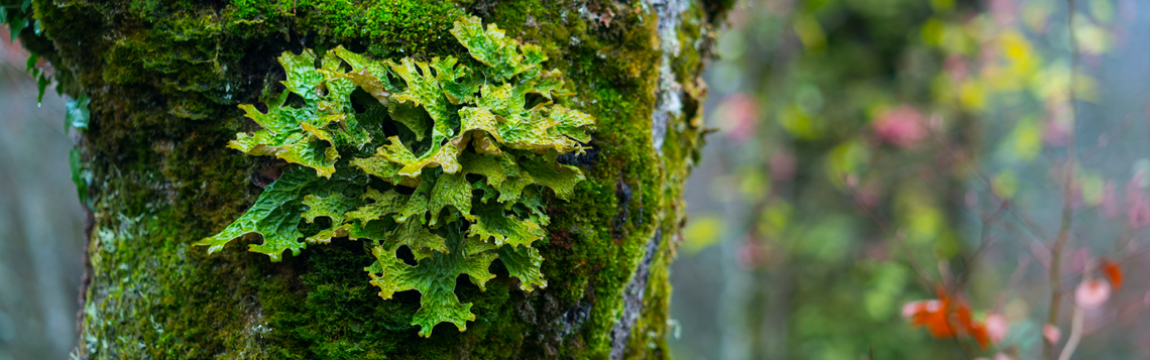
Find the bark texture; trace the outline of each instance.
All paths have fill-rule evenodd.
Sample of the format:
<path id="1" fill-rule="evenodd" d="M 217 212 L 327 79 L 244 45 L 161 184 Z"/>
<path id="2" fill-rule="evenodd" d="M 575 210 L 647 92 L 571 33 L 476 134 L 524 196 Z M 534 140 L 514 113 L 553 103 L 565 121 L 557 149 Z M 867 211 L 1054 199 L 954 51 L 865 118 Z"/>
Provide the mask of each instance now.
<path id="1" fill-rule="evenodd" d="M 90 119 L 81 144 L 86 167 L 93 175 L 88 188 L 95 219 L 88 246 L 90 284 L 84 293 L 77 358 L 357 359 L 516 358 L 665 358 L 669 294 L 668 267 L 676 252 L 676 234 L 686 219 L 680 191 L 698 156 L 703 134 L 700 105 L 705 89 L 698 77 L 714 38 L 712 32 L 730 1 L 649 0 L 625 2 L 599 1 L 285 1 L 263 0 L 213 1 L 36 1 L 28 10 L 40 24 L 20 33 L 28 48 L 50 60 L 64 93 L 90 96 Z M 490 270 L 498 276 L 483 291 L 461 279 L 456 288 L 461 301 L 472 302 L 477 318 L 464 333 L 441 323 L 429 339 L 419 338 L 410 318 L 418 307 L 419 293 L 406 292 L 384 302 L 368 282 L 362 269 L 373 261 L 360 243 L 341 239 L 273 264 L 263 255 L 245 251 L 247 238 L 212 256 L 190 243 L 215 233 L 240 215 L 259 195 L 275 162 L 269 157 L 250 157 L 224 147 L 237 133 L 255 128 L 236 107 L 282 91 L 283 72 L 274 59 L 283 51 L 325 50 L 339 45 L 380 58 L 468 56 L 447 32 L 456 18 L 476 14 L 521 41 L 541 45 L 550 59 L 545 66 L 562 70 L 577 91 L 566 103 L 599 118 L 588 155 L 562 159 L 582 167 L 587 176 L 570 203 L 551 198 L 549 238 L 541 245 L 548 288 L 530 293 L 520 291 L 497 262 Z"/>

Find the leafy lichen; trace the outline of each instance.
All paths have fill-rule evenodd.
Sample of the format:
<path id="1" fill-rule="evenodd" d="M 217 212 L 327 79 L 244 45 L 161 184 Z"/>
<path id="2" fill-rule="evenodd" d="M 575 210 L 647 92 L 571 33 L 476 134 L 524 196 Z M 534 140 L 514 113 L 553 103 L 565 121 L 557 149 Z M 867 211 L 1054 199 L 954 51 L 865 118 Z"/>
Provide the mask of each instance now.
<path id="1" fill-rule="evenodd" d="M 285 91 L 271 100 L 263 113 L 250 104 L 240 106 L 262 129 L 240 134 L 228 146 L 252 155 L 272 155 L 299 166 L 289 167 L 278 180 L 268 186 L 249 210 L 220 233 L 195 243 L 215 252 L 234 239 L 258 232 L 264 241 L 249 250 L 269 255 L 274 263 L 289 249 L 295 256 L 310 243 L 326 243 L 336 236 L 369 241 L 376 262 L 365 268 L 383 300 L 398 292 L 417 289 L 421 294 L 420 307 L 410 324 L 421 326 L 420 336 L 429 337 L 435 324 L 448 321 L 465 331 L 467 321 L 476 320 L 469 303 L 461 303 L 454 292 L 457 276 L 466 274 L 481 290 L 494 275 L 487 268 L 498 258 L 526 292 L 547 286 L 541 268 L 543 258 L 532 244 L 546 236 L 544 228 L 549 221 L 540 198 L 547 188 L 562 200 L 573 197 L 575 185 L 585 178 L 577 167 L 557 163 L 558 155 L 582 151 L 595 118 L 554 103 L 565 87 L 561 72 L 541 68 L 547 57 L 536 45 L 521 45 L 492 24 L 484 29 L 477 17 L 458 20 L 451 32 L 478 62 L 474 70 L 453 57 L 379 62 L 339 47 L 326 53 L 317 69 L 313 53 L 283 54 L 279 60 L 286 72 Z M 358 87 L 377 101 L 369 107 L 387 106 L 387 118 L 373 118 L 373 111 L 357 112 L 351 98 Z M 310 236 L 303 234 L 301 220 L 313 225 L 325 217 L 331 225 Z M 408 264 L 396 254 L 402 246 L 414 253 L 415 265 Z"/>

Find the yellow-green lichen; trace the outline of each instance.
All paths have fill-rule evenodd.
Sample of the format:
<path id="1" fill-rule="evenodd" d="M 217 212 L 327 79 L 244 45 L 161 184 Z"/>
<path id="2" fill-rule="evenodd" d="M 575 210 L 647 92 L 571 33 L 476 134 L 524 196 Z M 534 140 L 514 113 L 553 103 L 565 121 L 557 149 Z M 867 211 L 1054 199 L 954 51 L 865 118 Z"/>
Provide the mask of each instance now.
<path id="1" fill-rule="evenodd" d="M 537 196 L 547 187 L 563 200 L 573 196 L 573 187 L 584 178 L 579 168 L 556 163 L 557 156 L 581 150 L 595 119 L 591 116 L 553 103 L 564 84 L 561 72 L 541 69 L 546 58 L 536 46 L 520 45 L 493 25 L 484 29 L 477 17 L 459 19 L 452 32 L 481 65 L 474 71 L 451 57 L 426 62 L 405 58 L 398 62 L 374 62 L 340 47 L 328 52 L 317 70 L 314 55 L 285 53 L 279 60 L 287 73 L 286 91 L 267 104 L 267 113 L 248 105 L 239 106 L 263 129 L 250 133 L 239 133 L 229 146 L 252 155 L 271 155 L 312 170 L 292 166 L 262 194 L 250 210 L 220 233 L 196 243 L 214 252 L 240 236 L 259 232 L 264 242 L 249 248 L 279 262 L 285 249 L 298 256 L 306 244 L 298 225 L 302 216 L 310 223 L 323 216 L 332 223 L 308 240 L 322 244 L 339 235 L 370 241 L 376 262 L 365 268 L 383 300 L 391 299 L 396 292 L 415 290 L 421 292 L 421 306 L 411 321 L 428 337 L 437 323 L 450 321 L 462 331 L 475 319 L 470 303 L 461 303 L 454 293 L 456 278 L 465 273 L 482 291 L 493 276 L 488 269 L 494 259 L 501 259 L 509 274 L 519 279 L 525 292 L 547 286 L 540 269 L 543 259 L 531 243 L 544 238 L 545 219 Z M 388 106 L 390 118 L 383 121 L 358 121 L 351 97 L 357 83 L 378 100 L 362 106 Z M 374 157 L 338 162 L 342 153 L 353 153 L 365 146 L 377 147 Z M 402 246 L 416 255 L 416 265 L 407 264 L 396 255 Z M 355 183 L 357 169 L 373 176 L 382 184 Z M 405 125 L 410 132 L 387 131 L 388 121 Z M 363 194 L 349 197 L 328 190 L 337 187 Z M 287 104 L 289 92 L 299 98 L 298 105 Z M 392 75 L 403 85 L 392 86 Z M 485 193 L 474 198 L 473 190 Z"/>

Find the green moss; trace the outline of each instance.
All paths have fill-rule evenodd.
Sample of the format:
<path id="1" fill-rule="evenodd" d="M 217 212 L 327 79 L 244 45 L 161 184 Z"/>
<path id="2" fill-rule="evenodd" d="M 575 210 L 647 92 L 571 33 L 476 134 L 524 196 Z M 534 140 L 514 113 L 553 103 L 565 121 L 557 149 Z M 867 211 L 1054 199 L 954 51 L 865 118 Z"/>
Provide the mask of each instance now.
<path id="1" fill-rule="evenodd" d="M 464 351 L 474 358 L 607 358 L 613 340 L 610 333 L 623 308 L 622 293 L 657 227 L 664 235 L 647 284 L 643 314 L 629 336 L 629 356 L 665 356 L 666 315 L 669 292 L 666 269 L 676 250 L 673 236 L 685 216 L 680 194 L 700 140 L 701 88 L 694 85 L 707 51 L 686 44 L 706 44 L 713 16 L 705 4 L 695 3 L 684 15 L 675 74 L 686 92 L 684 115 L 669 126 L 661 158 L 652 149 L 650 127 L 660 59 L 654 14 L 625 5 L 597 1 L 580 13 L 581 3 L 546 3 L 528 0 L 431 4 L 416 1 L 354 2 L 261 1 L 206 2 L 188 1 L 34 2 L 33 9 L 56 46 L 48 57 L 64 76 L 76 80 L 64 88 L 71 94 L 87 93 L 92 99 L 91 125 L 84 135 L 84 151 L 96 176 L 91 190 L 97 203 L 97 225 L 91 250 L 93 283 L 88 292 L 81 357 L 224 358 L 391 358 L 459 358 Z M 600 119 L 591 144 L 599 150 L 570 203 L 553 200 L 548 203 L 550 243 L 540 246 L 548 289 L 522 293 L 497 261 L 490 270 L 498 276 L 482 291 L 463 280 L 456 286 L 461 301 L 472 302 L 476 319 L 463 333 L 441 323 L 431 339 L 419 338 L 409 322 L 420 301 L 417 294 L 398 293 L 392 301 L 380 301 L 359 269 L 373 261 L 358 242 L 340 240 L 273 265 L 263 255 L 246 253 L 238 243 L 211 257 L 189 243 L 220 230 L 255 201 L 266 162 L 223 147 L 237 132 L 255 129 L 235 107 L 281 91 L 282 73 L 273 59 L 284 51 L 325 50 L 339 45 L 379 57 L 467 56 L 446 31 L 457 16 L 476 12 L 522 42 L 539 45 L 580 92 L 567 103 Z M 625 209 L 619 209 L 621 183 L 633 191 Z M 609 26 L 585 14 L 614 13 Z"/>

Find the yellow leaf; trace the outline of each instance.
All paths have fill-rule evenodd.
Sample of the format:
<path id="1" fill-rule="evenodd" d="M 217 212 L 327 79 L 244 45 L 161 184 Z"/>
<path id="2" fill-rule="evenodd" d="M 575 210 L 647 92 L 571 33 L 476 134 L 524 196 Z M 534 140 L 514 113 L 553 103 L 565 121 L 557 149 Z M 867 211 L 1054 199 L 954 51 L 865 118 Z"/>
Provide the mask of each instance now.
<path id="1" fill-rule="evenodd" d="M 985 107 L 986 91 L 980 82 L 976 80 L 971 80 L 961 83 L 959 90 L 959 99 L 960 103 L 965 109 L 974 111 L 981 110 Z"/>
<path id="2" fill-rule="evenodd" d="M 796 19 L 794 25 L 795 32 L 804 46 L 809 49 L 820 47 L 825 43 L 825 34 L 821 26 L 815 18 L 810 16 L 803 16 Z"/>
<path id="3" fill-rule="evenodd" d="M 1012 134 L 1012 150 L 1019 159 L 1026 161 L 1030 161 L 1037 157 L 1042 147 L 1042 136 L 1043 132 L 1042 128 L 1037 122 L 1032 119 L 1025 119 L 1018 124 Z"/>
<path id="4" fill-rule="evenodd" d="M 1018 181 L 1017 176 L 1012 172 L 1014 171 L 1007 170 L 995 176 L 992 180 L 992 189 L 996 195 L 1004 199 L 1011 199 L 1016 194 L 1018 186 Z"/>
<path id="5" fill-rule="evenodd" d="M 689 254 L 695 254 L 704 249 L 717 243 L 720 238 L 724 224 L 723 220 L 719 217 L 715 215 L 702 215 L 690 222 L 688 226 L 683 230 L 684 240 L 684 250 Z"/>
<path id="6" fill-rule="evenodd" d="M 1082 197 L 1086 204 L 1093 206 L 1099 205 L 1102 201 L 1105 191 L 1105 180 L 1097 173 L 1090 172 L 1081 175 L 1078 181 L 1082 192 Z"/>

